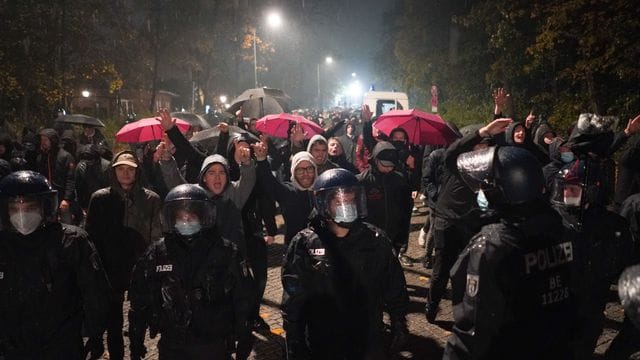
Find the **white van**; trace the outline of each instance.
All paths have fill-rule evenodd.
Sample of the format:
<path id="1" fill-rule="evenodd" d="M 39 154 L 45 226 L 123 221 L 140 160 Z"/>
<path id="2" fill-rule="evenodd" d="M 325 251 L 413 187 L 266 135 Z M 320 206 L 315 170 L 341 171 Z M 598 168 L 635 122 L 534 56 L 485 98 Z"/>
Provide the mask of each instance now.
<path id="1" fill-rule="evenodd" d="M 399 110 L 409 110 L 409 105 L 407 93 L 400 92 L 378 91 L 370 91 L 364 94 L 363 104 L 368 105 L 370 110 L 373 112 L 373 116 L 378 116 L 392 109 Z"/>

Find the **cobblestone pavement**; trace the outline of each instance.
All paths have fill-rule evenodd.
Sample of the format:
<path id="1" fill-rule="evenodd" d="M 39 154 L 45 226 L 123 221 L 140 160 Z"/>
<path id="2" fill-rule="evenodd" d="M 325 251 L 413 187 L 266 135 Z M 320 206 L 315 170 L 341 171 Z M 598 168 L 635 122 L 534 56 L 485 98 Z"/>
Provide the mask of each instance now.
<path id="1" fill-rule="evenodd" d="M 409 312 L 407 318 L 411 337 L 406 351 L 400 354 L 400 358 L 427 359 L 441 359 L 443 347 L 450 333 L 453 322 L 451 303 L 447 298 L 443 299 L 440 305 L 440 310 L 435 324 L 428 323 L 423 314 L 426 292 L 429 282 L 431 271 L 424 269 L 419 261 L 425 251 L 418 244 L 418 237 L 419 231 L 426 218 L 426 208 L 420 206 L 412 218 L 410 242 L 408 254 L 416 263 L 411 267 L 405 267 L 405 273 L 410 299 Z M 280 263 L 284 253 L 283 236 L 278 235 L 274 244 L 269 247 L 269 260 L 268 281 L 261 308 L 260 314 L 271 327 L 271 332 L 264 334 L 253 333 L 257 340 L 251 358 L 259 360 L 273 360 L 285 358 L 285 345 L 282 321 L 279 309 L 282 295 L 282 289 L 280 279 Z M 600 338 L 593 359 L 600 359 L 621 326 L 623 315 L 623 310 L 616 301 L 617 295 L 612 291 L 611 301 L 607 306 L 606 311 L 607 319 L 603 333 Z M 157 359 L 156 339 L 147 339 L 146 344 L 148 351 L 146 359 Z M 278 224 L 282 225 L 282 219 L 278 216 Z M 129 304 L 125 303 L 125 315 Z M 125 320 L 125 330 L 129 326 Z"/>

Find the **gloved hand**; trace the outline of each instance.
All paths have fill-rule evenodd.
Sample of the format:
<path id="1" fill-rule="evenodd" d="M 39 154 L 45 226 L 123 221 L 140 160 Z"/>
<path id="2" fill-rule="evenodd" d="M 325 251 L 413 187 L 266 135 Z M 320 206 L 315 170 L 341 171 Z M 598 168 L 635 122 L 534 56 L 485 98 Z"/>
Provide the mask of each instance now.
<path id="1" fill-rule="evenodd" d="M 392 321 L 391 325 L 392 339 L 391 343 L 390 350 L 393 353 L 403 350 L 403 349 L 407 344 L 409 336 L 409 331 L 408 331 L 405 319 L 398 320 Z"/>
<path id="2" fill-rule="evenodd" d="M 84 358 L 87 358 L 87 355 L 89 355 L 88 359 L 92 360 L 101 358 L 104 352 L 104 348 L 103 341 L 102 337 L 94 336 L 89 338 L 84 346 L 84 354 L 85 354 Z"/>

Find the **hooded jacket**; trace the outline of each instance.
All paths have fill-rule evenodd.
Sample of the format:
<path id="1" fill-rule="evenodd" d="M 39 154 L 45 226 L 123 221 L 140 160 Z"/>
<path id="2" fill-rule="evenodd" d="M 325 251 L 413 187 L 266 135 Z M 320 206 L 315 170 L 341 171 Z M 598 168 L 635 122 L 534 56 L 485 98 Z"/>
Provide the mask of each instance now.
<path id="1" fill-rule="evenodd" d="M 316 165 L 318 175 L 329 169 L 337 168 L 339 166 L 329 160 L 328 152 L 326 158 L 325 156 L 325 161 L 321 163 L 317 163 L 314 157 L 313 161 Z M 310 140 L 307 147 L 307 152 L 311 154 L 311 150 L 314 144 L 321 142 L 328 148 L 328 143 L 325 137 L 321 135 L 314 135 Z"/>
<path id="2" fill-rule="evenodd" d="M 66 200 L 70 201 L 74 199 L 74 193 L 75 189 L 74 178 L 75 161 L 72 155 L 63 149 L 59 147 L 60 140 L 57 132 L 52 129 L 43 129 L 39 134 L 50 139 L 51 146 L 47 153 L 38 153 L 36 160 L 36 167 L 37 171 L 45 176 L 50 182 L 53 188 L 58 191 L 59 200 Z"/>
<path id="3" fill-rule="evenodd" d="M 312 210 L 314 201 L 311 187 L 305 188 L 296 181 L 295 174 L 295 170 L 302 161 L 308 161 L 316 168 L 312 155 L 307 152 L 299 152 L 293 156 L 291 163 L 291 182 L 280 182 L 272 174 L 267 160 L 257 161 L 258 184 L 266 194 L 279 203 L 286 226 L 285 243 L 288 245 L 291 239 L 301 230 L 305 228 Z M 315 175 L 317 178 L 317 171 Z"/>
<path id="4" fill-rule="evenodd" d="M 216 223 L 224 237 L 235 243 L 241 254 L 246 257 L 247 251 L 246 242 L 244 239 L 243 228 L 240 210 L 246 202 L 256 181 L 256 173 L 253 165 L 245 166 L 240 166 L 241 178 L 237 181 L 231 181 L 228 161 L 221 155 L 215 154 L 207 157 L 203 162 L 199 177 L 199 185 L 209 192 L 210 196 L 216 205 Z M 208 169 L 215 164 L 221 164 L 227 176 L 227 182 L 223 191 L 220 195 L 215 195 L 209 191 L 204 181 L 204 177 Z"/>
<path id="5" fill-rule="evenodd" d="M 521 122 L 512 122 L 506 129 L 504 134 L 505 136 L 504 141 L 507 146 L 515 146 L 523 148 L 527 150 L 535 156 L 542 166 L 549 162 L 549 156 L 544 152 L 535 144 L 533 143 L 532 138 L 531 131 L 525 127 L 525 125 Z M 521 126 L 525 129 L 525 134 L 524 143 L 519 144 L 514 141 L 514 133 L 517 126 Z M 541 141 L 544 143 L 544 140 Z"/>
<path id="6" fill-rule="evenodd" d="M 100 157 L 99 151 L 96 145 L 83 145 L 79 152 L 79 161 L 74 173 L 76 193 L 76 199 L 81 208 L 87 210 L 91 195 L 96 191 L 110 185 L 109 175 L 111 171 L 110 168 L 110 162 Z"/>
<path id="7" fill-rule="evenodd" d="M 136 171 L 136 180 L 132 188 L 128 191 L 123 190 L 117 180 L 114 167 L 111 167 L 110 176 L 111 186 L 98 190 L 91 196 L 87 212 L 86 229 L 94 242 L 103 261 L 105 268 L 115 290 L 124 290 L 128 287 L 131 271 L 135 262 L 142 254 L 148 245 L 160 238 L 162 234 L 161 217 L 162 204 L 158 194 L 141 186 L 140 179 L 140 167 L 135 154 L 129 151 L 121 151 L 114 156 L 114 161 L 125 153 L 130 153 L 138 164 Z"/>
<path id="8" fill-rule="evenodd" d="M 387 234 L 394 244 L 401 244 L 409 235 L 410 216 L 412 207 L 411 202 L 411 196 L 407 182 L 404 176 L 399 172 L 395 170 L 389 173 L 381 173 L 377 168 L 375 160 L 379 158 L 380 154 L 385 151 L 390 151 L 397 152 L 394 146 L 388 142 L 382 141 L 374 146 L 371 159 L 371 166 L 356 177 L 364 187 L 367 199 L 367 221 L 380 228 L 386 231 Z"/>

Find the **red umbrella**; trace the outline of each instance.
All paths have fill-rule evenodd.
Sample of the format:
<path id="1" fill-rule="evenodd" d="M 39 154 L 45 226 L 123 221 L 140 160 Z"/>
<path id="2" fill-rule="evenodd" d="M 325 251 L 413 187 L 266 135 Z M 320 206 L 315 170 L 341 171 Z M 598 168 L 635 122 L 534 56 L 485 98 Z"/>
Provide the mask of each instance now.
<path id="1" fill-rule="evenodd" d="M 388 136 L 390 135 L 392 130 L 396 128 L 403 128 L 408 134 L 408 141 L 413 144 L 420 145 L 447 145 L 459 137 L 456 131 L 444 120 L 439 115 L 427 113 L 418 109 L 411 109 L 409 110 L 391 110 L 379 116 L 374 125 L 381 131 Z"/>
<path id="2" fill-rule="evenodd" d="M 161 139 L 164 133 L 164 131 L 158 119 L 154 118 L 146 118 L 124 125 L 116 134 L 116 141 L 124 143 L 138 143 Z M 189 123 L 179 119 L 173 119 L 176 121 L 176 125 L 182 133 L 185 133 L 190 127 Z"/>
<path id="3" fill-rule="evenodd" d="M 301 116 L 288 114 L 289 113 L 283 113 L 279 114 L 273 114 L 264 116 L 256 122 L 256 129 L 266 134 L 279 138 L 288 138 L 288 130 L 291 123 L 294 122 L 301 126 L 306 134 L 305 138 L 310 138 L 314 135 L 323 133 L 324 129 L 317 124 Z"/>

